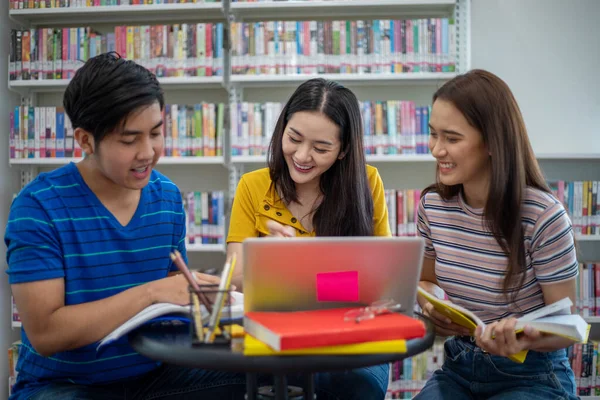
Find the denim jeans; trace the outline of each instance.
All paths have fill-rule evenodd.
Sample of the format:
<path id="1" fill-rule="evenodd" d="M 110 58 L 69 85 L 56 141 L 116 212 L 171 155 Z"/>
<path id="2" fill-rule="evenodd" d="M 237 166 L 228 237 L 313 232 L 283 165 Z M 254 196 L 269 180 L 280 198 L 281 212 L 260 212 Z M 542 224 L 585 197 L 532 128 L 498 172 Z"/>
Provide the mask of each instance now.
<path id="1" fill-rule="evenodd" d="M 445 360 L 442 368 L 436 371 L 419 394 L 414 399 L 423 400 L 462 399 L 525 400 L 568 399 L 577 399 L 574 375 L 564 349 L 552 352 L 541 352 L 529 351 L 525 362 L 521 364 L 514 362 L 507 358 L 488 354 L 466 339 L 452 338 L 445 341 Z"/>
<path id="2" fill-rule="evenodd" d="M 38 390 L 31 396 L 19 396 L 18 399 L 47 400 L 147 400 L 153 399 L 170 400 L 210 400 L 243 399 L 246 391 L 244 374 L 230 373 L 193 369 L 170 365 L 164 365 L 154 371 L 137 379 L 103 385 L 89 386 L 66 383 L 52 383 Z M 318 400 L 383 400 L 387 391 L 388 377 L 388 364 L 340 372 L 315 374 L 315 389 Z M 258 375 L 258 386 L 272 385 L 272 377 L 265 375 Z M 288 376 L 288 385 L 303 386 L 302 376 Z"/>

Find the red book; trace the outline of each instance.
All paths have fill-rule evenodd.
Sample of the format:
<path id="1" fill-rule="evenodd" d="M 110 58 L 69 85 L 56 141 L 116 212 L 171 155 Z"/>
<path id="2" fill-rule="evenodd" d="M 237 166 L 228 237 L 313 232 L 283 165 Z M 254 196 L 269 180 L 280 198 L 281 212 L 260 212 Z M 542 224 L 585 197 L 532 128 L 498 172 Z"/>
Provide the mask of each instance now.
<path id="1" fill-rule="evenodd" d="M 384 314 L 368 320 L 363 320 L 358 323 L 352 321 L 348 322 L 344 320 L 344 313 L 354 308 L 337 308 L 320 310 L 289 312 L 249 312 L 245 314 L 244 331 L 277 351 L 358 343 L 376 341 L 421 338 L 426 334 L 425 324 L 420 320 L 396 313 Z"/>

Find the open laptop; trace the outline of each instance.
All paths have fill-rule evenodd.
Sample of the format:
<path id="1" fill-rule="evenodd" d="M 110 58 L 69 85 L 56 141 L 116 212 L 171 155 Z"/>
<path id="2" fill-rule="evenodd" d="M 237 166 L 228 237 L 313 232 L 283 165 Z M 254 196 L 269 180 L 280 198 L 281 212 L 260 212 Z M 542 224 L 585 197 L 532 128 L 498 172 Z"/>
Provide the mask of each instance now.
<path id="1" fill-rule="evenodd" d="M 423 261 L 424 241 L 421 237 L 319 237 L 315 238 L 248 238 L 243 243 L 244 289 L 244 311 L 294 311 L 327 308 L 364 306 L 379 300 L 391 299 L 400 304 L 402 313 L 412 316 Z"/>

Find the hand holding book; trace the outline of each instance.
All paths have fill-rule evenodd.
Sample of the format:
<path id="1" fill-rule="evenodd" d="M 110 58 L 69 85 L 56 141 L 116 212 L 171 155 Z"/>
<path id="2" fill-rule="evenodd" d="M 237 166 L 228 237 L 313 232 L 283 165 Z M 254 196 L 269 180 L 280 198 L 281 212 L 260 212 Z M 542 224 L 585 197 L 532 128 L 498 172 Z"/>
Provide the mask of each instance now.
<path id="1" fill-rule="evenodd" d="M 506 354 L 515 349 L 520 348 L 523 349 L 507 356 L 514 361 L 522 363 L 534 341 L 537 343 L 541 336 L 540 332 L 551 335 L 560 336 L 574 342 L 585 343 L 588 338 L 590 326 L 581 316 L 571 313 L 572 301 L 567 297 L 522 316 L 513 322 L 513 318 L 497 321 L 486 326 L 486 324 L 472 312 L 458 305 L 438 298 L 420 287 L 418 289 L 419 297 L 428 301 L 435 309 L 439 313 L 450 319 L 456 324 L 469 329 L 471 336 L 475 336 L 479 342 L 494 354 Z M 498 344 L 490 343 L 496 340 L 496 334 L 502 334 Z M 521 342 L 515 342 L 521 334 Z M 566 343 L 563 347 L 568 347 Z"/>
<path id="2" fill-rule="evenodd" d="M 517 329 L 518 318 L 507 318 L 490 324 L 486 326 L 478 326 L 475 332 L 476 344 L 483 350 L 491 354 L 508 357 L 530 350 L 542 336 L 541 332 L 527 324 L 522 330 Z"/>
<path id="3" fill-rule="evenodd" d="M 461 336 L 471 335 L 475 328 L 474 324 L 471 329 L 457 323 L 453 322 L 453 320 L 445 314 L 435 309 L 434 305 L 423 296 L 419 291 L 418 302 L 425 316 L 429 317 L 434 324 L 436 329 L 436 334 L 440 336 Z"/>

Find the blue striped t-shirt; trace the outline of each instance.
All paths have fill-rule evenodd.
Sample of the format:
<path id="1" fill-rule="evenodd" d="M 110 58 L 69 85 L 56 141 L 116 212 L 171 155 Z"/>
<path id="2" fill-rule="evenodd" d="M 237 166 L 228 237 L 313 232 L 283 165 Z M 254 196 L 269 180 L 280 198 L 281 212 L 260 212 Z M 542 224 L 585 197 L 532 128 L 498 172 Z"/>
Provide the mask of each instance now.
<path id="1" fill-rule="evenodd" d="M 138 207 L 131 221 L 125 227 L 109 212 L 85 183 L 75 164 L 71 163 L 54 171 L 41 174 L 21 191 L 12 204 L 6 229 L 5 240 L 8 247 L 7 254 L 9 281 L 13 284 L 57 278 L 63 278 L 65 285 L 65 306 L 94 301 L 112 296 L 129 288 L 166 277 L 170 271 L 176 270 L 169 257 L 171 251 L 178 249 L 187 261 L 185 249 L 185 219 L 180 191 L 168 178 L 156 171 L 152 171 L 149 183 L 142 191 Z M 81 348 L 44 357 L 35 352 L 23 328 L 22 343 L 17 368 L 19 372 L 14 398 L 19 398 L 45 384 L 55 381 L 67 381 L 79 384 L 91 384 L 104 383 L 140 375 L 157 367 L 157 363 L 136 353 L 128 344 L 126 336 L 96 354 L 97 342 Z"/>

